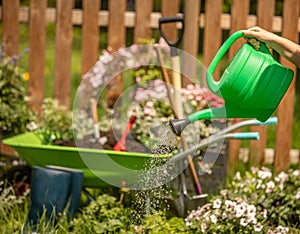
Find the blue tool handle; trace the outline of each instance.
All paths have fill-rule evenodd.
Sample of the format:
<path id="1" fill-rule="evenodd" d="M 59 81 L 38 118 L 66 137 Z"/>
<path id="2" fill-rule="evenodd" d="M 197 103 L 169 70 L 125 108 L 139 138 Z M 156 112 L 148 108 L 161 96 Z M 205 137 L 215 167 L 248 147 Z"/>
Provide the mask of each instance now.
<path id="1" fill-rule="evenodd" d="M 243 140 L 243 139 L 247 140 L 251 140 L 251 139 L 255 140 L 259 140 L 260 136 L 258 132 L 242 132 L 240 133 L 234 133 L 234 134 L 233 138 L 236 139 L 238 139 Z"/>
<path id="2" fill-rule="evenodd" d="M 257 120 L 256 119 L 254 124 L 257 125 L 265 125 L 263 126 L 277 125 L 278 123 L 278 118 L 276 117 L 270 117 L 269 119 L 264 122 L 261 122 Z"/>

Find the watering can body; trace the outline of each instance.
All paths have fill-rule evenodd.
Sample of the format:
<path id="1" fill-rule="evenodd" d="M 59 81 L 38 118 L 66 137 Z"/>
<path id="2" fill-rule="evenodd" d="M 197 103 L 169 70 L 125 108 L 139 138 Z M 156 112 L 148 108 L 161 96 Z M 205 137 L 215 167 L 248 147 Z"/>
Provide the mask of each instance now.
<path id="1" fill-rule="evenodd" d="M 219 108 L 210 108 L 199 111 L 188 116 L 187 118 L 170 120 L 171 126 L 175 134 L 179 136 L 183 130 L 188 124 L 202 119 L 225 118 L 255 118 L 264 123 L 272 114 L 276 109 L 291 83 L 294 75 L 292 70 L 283 66 L 275 60 L 268 49 L 265 44 L 261 42 L 260 49 L 256 50 L 250 44 L 244 44 L 235 55 L 222 75 L 219 81 L 214 81 L 213 76 L 214 72 L 219 63 L 232 44 L 238 39 L 244 36 L 242 31 L 237 31 L 230 36 L 220 48 L 207 69 L 206 78 L 207 84 L 210 90 L 218 96 L 224 99 L 225 103 L 223 107 Z"/>
<path id="2" fill-rule="evenodd" d="M 243 31 L 237 31 L 228 38 L 219 50 L 208 68 L 206 79 L 209 89 L 214 93 L 224 99 L 225 103 L 224 107 L 220 109 L 211 109 L 207 111 L 206 115 L 211 115 L 212 118 L 255 118 L 263 122 L 267 120 L 276 109 L 291 83 L 293 79 L 293 71 L 277 62 L 273 57 L 263 42 L 258 50 L 254 49 L 250 44 L 244 44 L 235 55 L 222 75 L 219 81 L 213 80 L 213 74 L 218 64 L 223 56 L 234 42 L 239 38 L 243 37 Z M 192 119 L 197 117 L 195 114 Z"/>

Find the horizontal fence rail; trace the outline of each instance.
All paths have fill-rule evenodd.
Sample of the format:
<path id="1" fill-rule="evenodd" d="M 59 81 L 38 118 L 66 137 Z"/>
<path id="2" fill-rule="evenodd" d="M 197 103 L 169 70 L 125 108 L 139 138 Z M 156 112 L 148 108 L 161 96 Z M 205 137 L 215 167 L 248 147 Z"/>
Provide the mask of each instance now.
<path id="1" fill-rule="evenodd" d="M 298 43 L 300 28 L 299 8 L 300 0 L 283 0 L 283 11 L 281 15 L 275 15 L 276 0 L 257 0 L 257 9 L 255 14 L 249 14 L 250 8 L 250 0 L 232 0 L 230 14 L 223 13 L 223 0 L 183 0 L 183 9 L 180 13 L 179 0 L 161 0 L 161 12 L 152 12 L 154 2 L 150 0 L 135 0 L 135 11 L 126 11 L 126 0 L 108 0 L 108 10 L 101 10 L 100 0 L 82 0 L 82 9 L 74 9 L 74 0 L 56 0 L 56 8 L 47 8 L 47 0 L 29 0 L 29 7 L 20 6 L 19 0 L 2 0 L 2 5 L 0 9 L 0 19 L 2 23 L 2 41 L 5 45 L 7 54 L 12 55 L 18 53 L 19 41 L 18 31 L 20 22 L 29 22 L 29 69 L 30 77 L 28 91 L 31 98 L 31 107 L 39 111 L 44 95 L 44 81 L 46 38 L 46 25 L 54 22 L 56 31 L 55 42 L 55 58 L 54 97 L 59 99 L 65 105 L 70 106 L 72 32 L 72 26 L 82 26 L 82 55 L 81 71 L 83 75 L 96 62 L 99 51 L 98 45 L 100 36 L 99 27 L 106 27 L 108 36 L 107 45 L 115 50 L 126 45 L 126 28 L 134 28 L 134 41 L 137 42 L 138 38 L 151 38 L 153 30 L 158 28 L 159 17 L 171 15 L 184 15 L 186 27 L 183 42 L 183 50 L 197 58 L 199 49 L 203 52 L 203 64 L 208 66 L 216 52 L 222 43 L 223 30 L 228 30 L 230 34 L 235 31 L 257 25 L 282 35 Z M 293 115 L 295 99 L 295 79 L 278 109 L 279 122 L 276 134 L 276 141 L 274 163 L 277 171 L 286 170 L 290 164 L 289 156 L 291 147 Z M 260 132 L 261 140 L 250 143 L 250 154 L 255 164 L 261 165 L 264 160 L 267 136 L 265 127 L 253 127 L 252 130 Z M 238 158 L 238 153 L 241 147 L 241 141 L 231 141 L 229 151 L 229 168 Z M 242 42 L 236 42 L 229 51 L 229 59 L 233 56 Z M 174 28 L 167 28 L 166 33 L 175 38 L 180 25 Z M 281 62 L 296 72 L 295 66 L 281 58 Z M 216 79 L 221 73 L 217 69 L 215 73 Z M 203 48 L 199 48 L 201 39 Z"/>
<path id="2" fill-rule="evenodd" d="M 124 26 L 128 28 L 134 28 L 136 24 L 136 12 L 130 11 L 126 11 L 124 14 Z M 72 9 L 72 25 L 83 25 L 83 17 L 84 11 L 80 9 Z M 99 10 L 98 15 L 98 26 L 103 27 L 107 27 L 109 24 L 109 11 L 105 10 Z M 220 28 L 224 30 L 231 30 L 232 15 L 224 13 L 221 16 L 221 23 Z M 272 32 L 282 32 L 282 16 L 272 16 Z M 30 12 L 29 7 L 19 7 L 19 22 L 29 22 Z M 158 19 L 163 15 L 159 12 L 151 12 L 150 17 L 150 26 L 153 30 L 158 28 Z M 51 23 L 56 23 L 56 8 L 46 8 L 46 22 Z M 246 20 L 246 28 L 257 25 L 257 15 L 247 15 Z M 205 28 L 205 13 L 199 13 L 197 21 L 200 28 Z M 297 27 L 297 31 L 300 32 L 300 19 L 299 17 Z M 0 7 L 0 20 L 2 20 L 2 7 Z M 175 14 L 182 17 L 183 13 Z M 182 25 L 178 24 L 178 29 L 180 29 Z"/>

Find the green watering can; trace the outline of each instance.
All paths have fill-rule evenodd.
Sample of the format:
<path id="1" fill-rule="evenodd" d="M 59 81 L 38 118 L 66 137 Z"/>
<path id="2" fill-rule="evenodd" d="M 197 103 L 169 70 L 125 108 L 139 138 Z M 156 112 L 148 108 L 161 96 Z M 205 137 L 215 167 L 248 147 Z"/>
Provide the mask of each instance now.
<path id="1" fill-rule="evenodd" d="M 179 136 L 187 124 L 203 119 L 222 118 L 255 118 L 262 122 L 266 121 L 270 117 L 277 107 L 287 90 L 293 78 L 293 71 L 283 66 L 275 60 L 264 43 L 260 42 L 260 49 L 256 50 L 250 44 L 244 44 L 235 55 L 224 72 L 219 81 L 215 81 L 212 76 L 217 66 L 224 55 L 235 41 L 244 36 L 242 31 L 237 31 L 230 36 L 220 48 L 209 66 L 207 71 L 206 78 L 207 84 L 210 90 L 215 94 L 223 98 L 225 102 L 224 106 L 220 108 L 205 109 L 190 115 L 185 119 L 175 119 L 170 121 L 173 131 Z"/>

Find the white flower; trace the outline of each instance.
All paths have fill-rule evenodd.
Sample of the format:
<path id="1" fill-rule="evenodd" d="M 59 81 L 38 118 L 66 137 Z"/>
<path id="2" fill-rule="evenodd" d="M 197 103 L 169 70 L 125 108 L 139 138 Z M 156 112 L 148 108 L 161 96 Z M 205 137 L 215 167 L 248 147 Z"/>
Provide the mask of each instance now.
<path id="1" fill-rule="evenodd" d="M 210 210 L 211 205 L 212 204 L 208 203 L 204 205 L 205 206 L 202 206 L 201 210 L 202 208 L 205 212 L 205 210 Z"/>
<path id="2" fill-rule="evenodd" d="M 228 190 L 224 189 L 220 191 L 220 194 L 225 197 L 227 196 L 227 191 Z"/>
<path id="3" fill-rule="evenodd" d="M 222 218 L 224 219 L 228 218 L 228 216 L 225 210 L 222 214 Z"/>
<path id="4" fill-rule="evenodd" d="M 265 171 L 262 170 L 258 171 L 258 177 L 262 179 L 272 178 L 270 177 L 272 177 L 272 173 L 269 171 Z"/>
<path id="5" fill-rule="evenodd" d="M 284 172 L 282 172 L 275 177 L 275 181 L 278 182 L 283 183 L 288 180 L 288 174 Z"/>
<path id="6" fill-rule="evenodd" d="M 257 221 L 256 217 L 253 216 L 249 218 L 248 221 L 250 223 L 256 224 L 257 222 Z"/>
<path id="7" fill-rule="evenodd" d="M 234 178 L 237 180 L 241 180 L 241 175 L 239 171 L 236 173 Z"/>
<path id="8" fill-rule="evenodd" d="M 243 202 L 242 203 L 235 206 L 236 216 L 237 218 L 238 216 L 238 218 L 243 216 L 245 213 L 247 209 L 247 204 Z"/>
<path id="9" fill-rule="evenodd" d="M 241 218 L 240 223 L 241 226 L 247 226 L 248 222 L 249 223 L 247 219 L 243 218 Z"/>
<path id="10" fill-rule="evenodd" d="M 247 214 L 249 218 L 251 217 L 255 217 L 256 213 L 256 207 L 253 205 L 248 205 L 247 208 Z"/>
<path id="11" fill-rule="evenodd" d="M 295 196 L 296 199 L 300 199 L 300 192 L 299 190 Z"/>
<path id="12" fill-rule="evenodd" d="M 202 232 L 206 232 L 207 226 L 207 224 L 205 223 L 201 223 L 201 230 Z"/>
<path id="13" fill-rule="evenodd" d="M 219 209 L 221 207 L 222 203 L 221 199 L 216 199 L 215 201 L 214 199 L 213 206 L 214 209 Z"/>
<path id="14" fill-rule="evenodd" d="M 101 137 L 100 137 L 98 141 L 101 145 L 104 145 L 106 142 L 107 144 L 108 138 L 105 136 Z"/>
<path id="15" fill-rule="evenodd" d="M 230 200 L 225 200 L 225 205 L 227 209 L 231 209 L 235 207 L 236 203 Z"/>
<path id="16" fill-rule="evenodd" d="M 203 216 L 204 220 L 205 220 L 209 222 L 210 220 L 211 222 L 209 214 L 211 212 L 206 212 L 206 214 L 205 212 Z M 215 216 L 214 214 L 213 216 Z"/>
<path id="17" fill-rule="evenodd" d="M 268 214 L 267 209 L 264 209 L 264 211 L 262 213 L 263 218 L 267 218 L 267 212 Z"/>
<path id="18" fill-rule="evenodd" d="M 257 223 L 254 227 L 254 231 L 256 232 L 260 232 L 262 230 L 263 226 L 259 223 Z"/>
<path id="19" fill-rule="evenodd" d="M 252 167 L 251 169 L 251 173 L 254 174 L 255 174 L 260 170 L 256 167 Z"/>
<path id="20" fill-rule="evenodd" d="M 295 176 L 299 176 L 300 174 L 300 170 L 296 170 L 294 171 L 293 172 L 294 177 Z"/>
<path id="21" fill-rule="evenodd" d="M 210 217 L 210 221 L 215 224 L 217 223 L 217 218 L 213 213 Z"/>
<path id="22" fill-rule="evenodd" d="M 26 128 L 30 131 L 36 130 L 38 128 L 38 124 L 37 126 L 36 122 L 32 121 L 26 125 Z"/>
<path id="23" fill-rule="evenodd" d="M 193 223 L 189 221 L 185 221 L 187 222 L 185 223 L 187 227 L 191 226 L 192 224 Z"/>
<path id="24" fill-rule="evenodd" d="M 280 224 L 277 228 L 276 226 L 275 233 L 280 233 L 284 234 L 289 232 L 289 228 L 281 226 Z"/>
<path id="25" fill-rule="evenodd" d="M 256 189 L 262 188 L 263 190 L 265 188 L 265 184 L 262 183 L 264 182 L 260 179 L 257 179 L 256 182 L 257 182 Z"/>
<path id="26" fill-rule="evenodd" d="M 271 193 L 275 187 L 275 183 L 273 181 L 269 181 L 267 184 L 266 192 L 269 193 Z"/>

